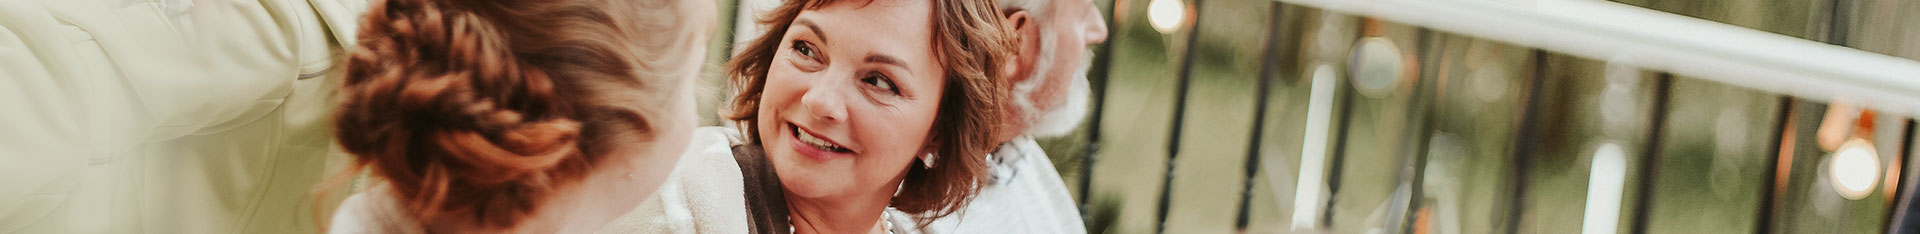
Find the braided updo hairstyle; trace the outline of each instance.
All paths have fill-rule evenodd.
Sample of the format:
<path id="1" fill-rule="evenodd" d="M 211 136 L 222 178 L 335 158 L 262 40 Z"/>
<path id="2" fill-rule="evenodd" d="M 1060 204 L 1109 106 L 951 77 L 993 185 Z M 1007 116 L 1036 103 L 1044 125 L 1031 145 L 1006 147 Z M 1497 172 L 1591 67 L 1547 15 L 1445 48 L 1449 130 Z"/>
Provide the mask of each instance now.
<path id="1" fill-rule="evenodd" d="M 690 36 L 674 0 L 376 0 L 364 17 L 355 48 L 351 51 L 333 128 L 340 145 L 354 157 L 348 175 L 364 170 L 387 184 L 399 207 L 413 220 L 432 220 L 442 215 L 471 215 L 472 222 L 489 228 L 509 228 L 529 216 L 559 188 L 578 183 L 613 146 L 649 140 L 656 128 L 648 119 L 664 111 L 657 105 L 677 82 L 665 76 L 692 61 L 671 57 L 699 40 Z"/>

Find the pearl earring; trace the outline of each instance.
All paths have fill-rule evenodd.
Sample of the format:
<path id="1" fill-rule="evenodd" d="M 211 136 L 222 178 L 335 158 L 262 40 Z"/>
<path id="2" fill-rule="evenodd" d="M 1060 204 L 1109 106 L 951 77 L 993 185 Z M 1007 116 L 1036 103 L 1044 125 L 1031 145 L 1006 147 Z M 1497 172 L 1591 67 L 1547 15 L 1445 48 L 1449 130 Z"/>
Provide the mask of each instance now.
<path id="1" fill-rule="evenodd" d="M 924 155 L 924 156 L 920 158 L 923 164 L 923 167 L 929 169 L 933 167 L 933 162 L 935 158 L 934 154 L 930 153 L 928 153 Z"/>

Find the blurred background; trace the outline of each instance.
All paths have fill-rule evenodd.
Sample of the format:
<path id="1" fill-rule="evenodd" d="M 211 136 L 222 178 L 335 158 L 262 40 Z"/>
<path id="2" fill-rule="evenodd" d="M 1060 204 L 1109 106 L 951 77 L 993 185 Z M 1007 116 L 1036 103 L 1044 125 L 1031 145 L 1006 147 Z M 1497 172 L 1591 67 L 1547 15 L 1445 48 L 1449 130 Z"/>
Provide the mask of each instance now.
<path id="1" fill-rule="evenodd" d="M 1875 97 L 1810 97 L 1728 78 L 1705 79 L 1474 36 L 1280 1 L 1248 0 L 1095 0 L 1109 21 L 1110 39 L 1097 49 L 1091 75 L 1095 112 L 1074 135 L 1040 140 L 1081 204 L 1090 232 L 1115 233 L 1904 233 L 1915 173 L 1907 173 L 1915 143 L 1911 110 L 1886 110 Z M 1897 58 L 1909 64 L 1920 55 L 1920 2 L 1904 0 L 1622 0 L 1620 4 Z M 701 110 L 712 111 L 725 90 L 717 72 L 733 43 L 757 34 L 749 13 L 776 1 L 722 0 L 721 6 L 735 8 L 731 37 L 715 38 Z M 1530 0 L 1449 0 L 1529 7 Z"/>

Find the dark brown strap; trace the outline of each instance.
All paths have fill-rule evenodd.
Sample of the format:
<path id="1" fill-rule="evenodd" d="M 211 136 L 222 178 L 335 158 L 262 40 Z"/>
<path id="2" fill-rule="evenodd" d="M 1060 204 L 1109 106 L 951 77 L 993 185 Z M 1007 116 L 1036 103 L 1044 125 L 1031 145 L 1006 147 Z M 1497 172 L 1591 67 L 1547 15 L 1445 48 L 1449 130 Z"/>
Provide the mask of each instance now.
<path id="1" fill-rule="evenodd" d="M 775 171 L 767 160 L 761 147 L 754 145 L 738 145 L 733 147 L 733 154 L 742 172 L 744 194 L 749 222 L 749 233 L 762 234 L 789 234 L 791 230 L 788 220 L 788 210 L 784 200 L 784 190 Z"/>

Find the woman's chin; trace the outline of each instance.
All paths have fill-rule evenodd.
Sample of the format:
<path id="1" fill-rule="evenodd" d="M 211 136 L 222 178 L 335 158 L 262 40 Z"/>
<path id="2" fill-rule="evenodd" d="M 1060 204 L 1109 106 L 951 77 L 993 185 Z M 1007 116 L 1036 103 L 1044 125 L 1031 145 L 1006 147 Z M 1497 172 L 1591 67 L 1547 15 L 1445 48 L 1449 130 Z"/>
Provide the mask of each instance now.
<path id="1" fill-rule="evenodd" d="M 843 191 L 848 191 L 849 184 L 846 184 L 845 180 L 837 180 L 813 177 L 801 177 L 795 176 L 793 177 L 781 175 L 780 179 L 782 184 L 789 194 L 798 198 L 805 198 L 814 199 L 832 196 Z"/>
<path id="2" fill-rule="evenodd" d="M 788 192 L 798 196 L 811 198 L 828 196 L 838 191 L 844 191 L 851 185 L 853 168 L 848 165 L 843 166 L 838 162 L 820 162 L 796 152 L 781 150 L 782 151 L 767 152 L 782 184 Z"/>

